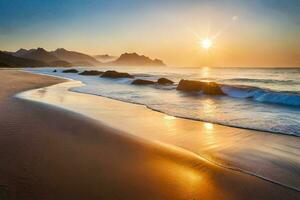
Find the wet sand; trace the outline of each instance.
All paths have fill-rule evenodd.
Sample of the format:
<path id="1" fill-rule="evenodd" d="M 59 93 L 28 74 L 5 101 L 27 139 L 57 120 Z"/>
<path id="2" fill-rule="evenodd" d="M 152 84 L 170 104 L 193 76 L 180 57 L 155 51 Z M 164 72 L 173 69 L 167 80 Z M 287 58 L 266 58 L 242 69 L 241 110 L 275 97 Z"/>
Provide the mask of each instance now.
<path id="1" fill-rule="evenodd" d="M 145 106 L 120 101 L 98 96 L 69 91 L 71 89 L 84 85 L 78 81 L 69 81 L 63 83 L 40 89 L 25 92 L 18 95 L 23 98 L 56 106 L 75 112 L 99 121 L 109 126 L 138 137 L 149 140 L 178 147 L 193 153 L 214 163 L 227 168 L 238 170 L 293 188 L 300 191 L 300 137 L 284 135 L 231 127 L 198 121 L 184 119 L 171 116 L 145 108 Z"/>
<path id="2" fill-rule="evenodd" d="M 14 94 L 25 90 L 42 87 L 63 81 L 61 79 L 36 75 L 16 71 L 0 70 L 0 112 L 0 199 L 153 199 L 295 199 L 299 198 L 299 193 L 295 191 L 252 176 L 217 166 L 181 149 L 173 148 L 133 137 L 124 132 L 113 129 L 95 120 L 90 119 L 78 114 L 55 107 L 14 98 Z"/>

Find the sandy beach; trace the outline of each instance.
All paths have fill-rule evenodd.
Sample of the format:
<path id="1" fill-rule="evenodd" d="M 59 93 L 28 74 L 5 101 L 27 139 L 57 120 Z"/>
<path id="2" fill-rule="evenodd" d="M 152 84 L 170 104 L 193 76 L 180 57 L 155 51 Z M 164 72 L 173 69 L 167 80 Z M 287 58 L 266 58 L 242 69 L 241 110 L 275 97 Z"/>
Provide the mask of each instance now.
<path id="1" fill-rule="evenodd" d="M 24 91 L 47 86 L 63 82 L 64 80 L 53 77 L 35 75 L 14 70 L 0 70 L 0 78 L 0 109 L 1 113 L 0 118 L 0 199 L 152 199 L 289 199 L 299 199 L 299 192 L 250 175 L 218 166 L 180 148 L 174 148 L 134 137 L 98 121 L 73 112 L 56 107 L 15 98 L 15 94 Z M 230 128 L 225 131 L 230 133 Z"/>
<path id="2" fill-rule="evenodd" d="M 110 127 L 112 127 L 134 137 L 178 148 L 187 151 L 218 165 L 253 175 L 294 189 L 299 191 L 300 181 L 300 162 L 299 158 L 300 152 L 300 137 L 296 137 L 283 134 L 278 134 L 226 126 L 217 124 L 171 116 L 165 113 L 150 109 L 144 105 L 136 104 L 87 93 L 77 92 L 80 88 L 86 87 L 85 83 L 77 80 L 67 79 L 67 82 L 62 83 L 38 89 L 23 92 L 18 94 L 17 97 L 28 100 L 58 107 L 72 112 L 79 113 L 87 117 L 98 121 Z M 204 109 L 217 111 L 212 104 L 208 101 Z M 147 87 L 139 87 L 139 89 L 147 89 Z M 110 91 L 107 87 L 106 91 Z M 97 86 L 101 88 L 104 86 Z"/>

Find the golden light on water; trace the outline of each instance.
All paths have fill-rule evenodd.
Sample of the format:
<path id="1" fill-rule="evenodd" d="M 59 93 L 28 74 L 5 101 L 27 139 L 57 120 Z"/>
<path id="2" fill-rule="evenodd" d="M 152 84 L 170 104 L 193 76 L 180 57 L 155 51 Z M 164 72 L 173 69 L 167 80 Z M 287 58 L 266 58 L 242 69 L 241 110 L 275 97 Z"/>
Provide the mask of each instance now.
<path id="1" fill-rule="evenodd" d="M 176 119 L 174 116 L 166 115 L 165 114 L 164 119 L 168 120 L 172 120 Z"/>
<path id="2" fill-rule="evenodd" d="M 212 130 L 214 127 L 212 126 L 215 126 L 211 123 L 206 123 L 208 122 L 204 123 L 205 128 L 208 130 Z"/>
<path id="3" fill-rule="evenodd" d="M 212 40 L 208 38 L 204 38 L 206 39 L 202 39 L 200 45 L 201 43 L 201 46 L 202 48 L 207 50 L 211 48 L 213 44 Z"/>
<path id="4" fill-rule="evenodd" d="M 211 67 L 209 67 L 205 66 L 207 67 L 202 67 L 201 70 L 201 75 L 204 77 L 208 77 L 209 76 L 210 68 Z"/>

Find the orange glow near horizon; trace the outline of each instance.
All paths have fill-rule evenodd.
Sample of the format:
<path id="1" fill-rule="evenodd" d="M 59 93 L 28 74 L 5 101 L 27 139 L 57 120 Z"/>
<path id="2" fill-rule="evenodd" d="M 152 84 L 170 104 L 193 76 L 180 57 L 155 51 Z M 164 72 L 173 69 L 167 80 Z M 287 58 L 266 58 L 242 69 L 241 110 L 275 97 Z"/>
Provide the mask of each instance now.
<path id="1" fill-rule="evenodd" d="M 117 2 L 113 1 L 95 1 L 91 4 L 87 0 L 83 2 L 63 3 L 59 1 L 48 1 L 53 7 L 50 13 L 51 7 L 43 6 L 43 3 L 30 3 L 23 1 L 25 11 L 15 6 L 3 9 L 4 13 L 0 33 L 1 51 L 15 51 L 21 48 L 29 49 L 40 47 L 50 50 L 60 48 L 92 55 L 108 54 L 114 56 L 118 56 L 126 52 L 134 52 L 155 59 L 163 60 L 170 67 L 201 67 L 205 66 L 216 67 L 300 67 L 300 42 L 299 38 L 300 30 L 298 12 L 283 12 L 283 6 L 293 9 L 298 9 L 287 3 L 278 4 L 278 9 L 273 11 L 275 2 L 270 6 L 265 6 L 269 3 L 253 3 L 254 1 L 232 1 L 231 3 L 218 1 L 137 1 L 140 3 L 129 6 L 126 0 Z M 68 6 L 71 13 L 55 11 L 62 6 Z M 37 17 L 21 18 L 23 11 L 25 16 L 39 16 Z M 51 13 L 52 18 L 48 18 Z M 25 23 L 28 27 L 24 28 Z"/>

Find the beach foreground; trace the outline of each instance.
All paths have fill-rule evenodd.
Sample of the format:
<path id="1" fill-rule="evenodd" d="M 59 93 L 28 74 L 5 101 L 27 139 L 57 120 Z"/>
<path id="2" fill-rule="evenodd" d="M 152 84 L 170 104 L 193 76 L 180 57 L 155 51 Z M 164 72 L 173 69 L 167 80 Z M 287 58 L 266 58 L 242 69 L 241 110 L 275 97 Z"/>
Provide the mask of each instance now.
<path id="1" fill-rule="evenodd" d="M 0 109 L 1 113 L 0 118 L 0 199 L 296 199 L 300 197 L 298 192 L 253 176 L 220 167 L 206 161 L 195 155 L 179 149 L 167 147 L 131 137 L 126 134 L 103 125 L 98 122 L 68 111 L 45 105 L 15 98 L 16 93 L 27 90 L 63 82 L 62 79 L 48 77 L 10 70 L 0 70 Z"/>

